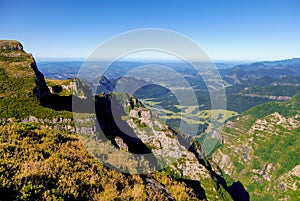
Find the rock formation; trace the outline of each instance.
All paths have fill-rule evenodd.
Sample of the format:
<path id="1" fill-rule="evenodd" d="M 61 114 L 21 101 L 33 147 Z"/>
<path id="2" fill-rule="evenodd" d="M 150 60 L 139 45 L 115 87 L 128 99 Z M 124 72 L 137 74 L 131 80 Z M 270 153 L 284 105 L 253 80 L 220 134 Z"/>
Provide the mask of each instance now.
<path id="1" fill-rule="evenodd" d="M 21 43 L 17 41 L 13 40 L 0 40 L 0 49 L 3 50 L 23 50 L 23 47 Z"/>
<path id="2" fill-rule="evenodd" d="M 30 77 L 34 78 L 35 82 L 33 91 L 34 91 L 36 96 L 41 99 L 45 98 L 47 96 L 51 94 L 46 84 L 43 74 L 40 72 L 32 55 L 25 52 L 21 43 L 13 40 L 0 40 L 0 54 L 4 61 L 6 61 L 1 68 L 10 76 L 17 76 L 21 79 L 29 78 Z M 15 71 L 12 69 L 6 69 L 9 68 L 16 68 Z M 12 61 L 14 65 L 12 67 Z"/>

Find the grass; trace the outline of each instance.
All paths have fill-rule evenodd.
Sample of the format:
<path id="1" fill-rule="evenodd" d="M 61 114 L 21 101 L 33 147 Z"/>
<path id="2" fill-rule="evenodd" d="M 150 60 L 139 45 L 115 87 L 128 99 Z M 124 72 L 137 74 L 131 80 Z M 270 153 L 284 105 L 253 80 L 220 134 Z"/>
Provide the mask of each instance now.
<path id="1" fill-rule="evenodd" d="M 52 93 L 56 94 L 60 96 L 69 96 L 73 94 L 73 92 L 71 88 L 69 89 L 65 87 L 69 87 L 73 80 L 59 80 L 45 79 L 46 83 L 48 87 L 52 88 Z"/>
<path id="2" fill-rule="evenodd" d="M 34 116 L 38 118 L 53 118 L 60 117 L 71 118 L 72 116 L 70 112 L 64 111 L 56 111 L 42 106 L 35 93 L 36 84 L 35 79 L 35 73 L 31 66 L 34 62 L 33 58 L 28 54 L 21 50 L 17 50 L 11 51 L 6 50 L 4 51 L 0 51 L 0 118 L 8 119 L 9 118 L 21 119 L 30 116 Z"/>
<path id="3" fill-rule="evenodd" d="M 233 111 L 225 110 L 201 110 L 201 106 L 193 106 L 173 105 L 180 111 L 176 111 L 159 107 L 160 102 L 156 102 L 155 99 L 143 99 L 142 102 L 147 106 L 154 112 L 158 113 L 160 118 L 165 121 L 168 120 L 182 120 L 186 122 L 186 123 L 190 125 L 195 124 L 199 124 L 203 125 L 209 120 L 217 121 L 217 122 L 221 123 L 227 120 L 228 119 L 238 115 L 238 113 Z M 174 128 L 177 129 L 179 128 Z"/>
<path id="4" fill-rule="evenodd" d="M 296 121 L 295 115 L 300 113 L 300 106 L 299 102 L 300 92 L 289 101 L 285 102 L 271 102 L 260 105 L 250 109 L 233 121 L 234 125 L 230 128 L 226 127 L 223 131 L 223 135 L 226 136 L 225 143 L 221 148 L 221 151 L 228 156 L 233 163 L 234 167 L 230 176 L 235 180 L 241 181 L 250 194 L 250 197 L 254 200 L 277 200 L 280 198 L 289 198 L 286 200 L 299 200 L 298 190 L 293 190 L 291 184 L 295 183 L 299 178 L 289 177 L 290 171 L 296 166 L 300 164 L 299 156 L 300 152 L 300 140 L 299 136 L 300 132 L 299 121 L 294 123 L 294 128 L 287 122 Z M 277 111 L 281 116 L 280 119 L 287 118 L 279 124 L 272 114 Z M 279 189 L 280 183 L 285 183 L 286 190 Z M 248 160 L 244 160 L 243 156 L 246 152 L 248 156 Z M 259 118 L 264 124 L 256 123 Z M 265 170 L 266 167 L 273 168 Z M 270 180 L 266 180 L 269 176 Z"/>
<path id="5" fill-rule="evenodd" d="M 0 125 L 0 198 L 6 200 L 111 200 L 115 199 L 122 200 L 144 200 L 163 199 L 164 195 L 147 188 L 145 186 L 142 179 L 139 175 L 127 175 L 109 169 L 105 167 L 89 154 L 83 146 L 77 135 L 54 130 L 36 125 L 20 123 L 13 123 L 11 124 Z M 170 189 L 172 196 L 179 200 L 195 200 L 196 196 L 191 189 L 183 182 L 178 181 L 167 173 L 160 173 L 153 175 L 160 181 L 164 181 L 165 185 Z"/>
<path id="6" fill-rule="evenodd" d="M 49 79 L 45 79 L 46 82 L 48 86 L 62 85 L 66 85 L 71 84 L 69 83 L 73 80 L 57 80 Z"/>

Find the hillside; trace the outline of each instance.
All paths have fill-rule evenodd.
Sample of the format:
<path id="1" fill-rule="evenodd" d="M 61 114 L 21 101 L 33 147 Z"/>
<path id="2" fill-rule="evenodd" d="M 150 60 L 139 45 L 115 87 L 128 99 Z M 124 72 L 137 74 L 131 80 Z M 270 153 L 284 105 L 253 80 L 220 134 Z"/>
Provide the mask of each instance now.
<path id="1" fill-rule="evenodd" d="M 286 102 L 271 102 L 259 105 L 247 111 L 234 120 L 228 121 L 223 132 L 225 144 L 214 154 L 212 159 L 215 163 L 215 169 L 220 168 L 223 175 L 228 181 L 233 180 L 242 182 L 246 189 L 250 194 L 251 200 L 300 200 L 300 160 L 298 156 L 300 155 L 300 92 L 290 100 Z"/>
<path id="2" fill-rule="evenodd" d="M 288 100 L 299 91 L 300 69 L 300 59 L 298 58 L 276 61 L 272 61 L 256 62 L 248 64 L 239 64 L 230 69 L 221 70 L 222 78 L 230 85 L 226 88 L 228 107 L 227 108 L 241 113 L 256 105 L 275 100 L 284 101 Z"/>
<path id="3" fill-rule="evenodd" d="M 91 129 L 87 126 L 75 127 L 71 110 L 71 98 L 70 91 L 75 90 L 79 97 L 75 97 L 75 101 L 84 101 L 87 94 L 80 92 L 79 86 L 86 86 L 77 79 L 64 81 L 48 80 L 49 88 L 43 76 L 38 69 L 32 56 L 24 51 L 22 45 L 16 41 L 0 41 L 0 107 L 0 200 L 232 200 L 231 193 L 225 181 L 216 175 L 207 161 L 201 159 L 197 146 L 191 145 L 190 139 L 180 135 L 151 115 L 148 109 L 140 102 L 130 95 L 122 93 L 102 94 L 93 98 L 96 106 L 97 118 L 107 138 L 106 142 L 100 145 L 102 149 L 113 148 L 114 152 L 101 154 L 111 163 L 135 163 L 136 158 L 125 158 L 132 153 L 140 153 L 145 151 L 158 158 L 156 167 L 162 167 L 162 160 L 158 160 L 163 150 L 167 151 L 168 159 L 175 162 L 161 170 L 146 174 L 134 174 L 122 173 L 109 168 L 95 159 L 95 153 L 88 148 L 95 148 L 91 142 L 90 147 L 85 147 L 85 140 L 95 140 L 94 136 L 99 134 L 98 130 Z M 126 125 L 134 131 L 135 138 L 130 138 L 120 132 L 115 124 L 112 114 L 112 109 L 120 109 L 122 115 L 117 116 L 117 120 Z M 82 134 L 87 132 L 93 136 L 82 138 Z M 118 100 L 112 107 L 110 103 L 114 100 Z M 87 119 L 81 118 L 80 122 L 86 122 Z"/>
<path id="4" fill-rule="evenodd" d="M 52 98 L 49 90 L 47 86 L 42 73 L 38 69 L 34 59 L 31 54 L 29 54 L 23 51 L 23 47 L 18 41 L 0 41 L 0 119 L 17 118 L 25 118 L 31 115 L 40 118 L 56 118 L 60 117 L 71 118 L 71 113 L 60 111 L 56 111 L 49 108 L 43 107 L 41 103 L 45 103 L 50 98 Z"/>

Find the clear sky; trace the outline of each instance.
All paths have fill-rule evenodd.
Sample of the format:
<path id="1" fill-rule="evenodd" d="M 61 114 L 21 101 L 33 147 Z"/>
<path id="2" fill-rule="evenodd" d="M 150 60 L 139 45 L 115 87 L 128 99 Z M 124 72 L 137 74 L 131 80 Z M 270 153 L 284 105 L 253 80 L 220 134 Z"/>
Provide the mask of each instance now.
<path id="1" fill-rule="evenodd" d="M 209 0 L 203 1 L 197 0 L 96 0 L 85 1 L 81 0 L 53 0 L 49 1 L 39 0 L 0 0 L 0 39 L 15 39 L 21 41 L 27 51 L 33 53 L 35 57 L 74 58 L 85 58 L 102 42 L 117 34 L 134 29 L 145 28 L 160 28 L 169 29 L 185 35 L 193 40 L 214 60 L 266 60 L 285 59 L 295 57 L 300 57 L 300 0 L 294 0 Z"/>

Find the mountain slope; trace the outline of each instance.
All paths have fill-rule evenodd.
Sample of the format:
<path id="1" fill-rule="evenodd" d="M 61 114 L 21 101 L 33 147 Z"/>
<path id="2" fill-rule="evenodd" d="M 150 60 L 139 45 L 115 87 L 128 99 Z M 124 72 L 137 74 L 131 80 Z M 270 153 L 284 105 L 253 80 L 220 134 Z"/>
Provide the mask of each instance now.
<path id="1" fill-rule="evenodd" d="M 300 59 L 298 58 L 278 61 L 255 62 L 248 64 L 240 64 L 235 66 L 231 69 L 227 69 L 223 72 L 221 72 L 223 79 L 230 84 L 226 89 L 228 109 L 241 113 L 256 105 L 275 100 L 279 100 L 284 101 L 289 99 L 299 91 L 300 69 Z"/>
<path id="2" fill-rule="evenodd" d="M 278 67 L 285 68 L 291 68 L 296 67 L 294 68 L 299 68 L 300 62 L 300 58 L 294 58 L 290 59 L 282 60 L 272 61 L 268 61 L 256 62 L 249 64 L 245 64 L 237 65 L 240 67 L 246 69 L 254 69 L 271 68 L 275 67 L 280 68 Z"/>
<path id="3" fill-rule="evenodd" d="M 225 177 L 231 178 L 236 181 L 241 181 L 250 195 L 251 200 L 300 200 L 300 189 L 299 191 L 300 183 L 300 160 L 298 156 L 300 155 L 300 92 L 289 101 L 285 102 L 271 102 L 259 105 L 247 111 L 235 120 L 228 121 L 223 132 L 225 145 L 213 155 L 213 160 L 217 166 L 221 169 Z"/>
<path id="4" fill-rule="evenodd" d="M 51 94 L 45 82 L 43 75 L 39 72 L 32 56 L 23 51 L 21 43 L 15 41 L 0 41 L 0 102 L 1 106 L 0 119 L 0 200 L 215 200 L 232 200 L 227 190 L 226 185 L 217 181 L 211 169 L 197 158 L 197 148 L 191 152 L 176 139 L 176 133 L 156 119 L 148 118 L 143 113 L 148 111 L 136 100 L 128 115 L 123 122 L 131 126 L 137 135 L 135 142 L 139 141 L 143 149 L 159 154 L 159 148 L 153 148 L 158 145 L 163 147 L 180 149 L 187 156 L 176 157 L 176 153 L 169 149 L 170 157 L 178 159 L 177 163 L 160 171 L 145 175 L 133 175 L 117 172 L 102 165 L 88 152 L 75 132 L 86 131 L 86 127 L 79 131 L 75 129 L 71 111 L 61 111 L 61 108 L 70 108 L 69 98 L 69 94 L 62 90 L 64 96 L 59 96 L 60 92 L 56 94 Z M 138 147 L 123 135 L 115 135 L 114 130 L 107 128 L 109 139 L 107 145 L 114 146 L 117 155 L 106 153 L 109 158 L 122 161 L 119 154 L 121 149 L 127 146 L 128 150 L 135 152 Z M 110 103 L 114 94 L 109 97 L 103 96 L 95 97 L 96 103 L 100 99 L 100 108 L 98 116 L 99 124 L 110 126 L 114 124 L 113 119 L 108 118 L 106 114 L 110 115 L 111 104 L 108 106 L 101 103 Z M 113 107 L 127 109 L 128 103 L 133 100 L 126 94 L 120 94 L 116 96 L 122 99 Z M 50 87 L 54 91 L 59 88 L 58 84 L 64 84 L 67 90 L 70 83 L 74 86 L 76 79 L 69 82 L 63 82 L 47 81 L 54 85 Z M 144 135 L 154 132 L 156 142 L 151 141 Z M 78 100 L 85 99 L 78 96 Z M 120 115 L 118 119 L 123 120 Z"/>
<path id="5" fill-rule="evenodd" d="M 24 52 L 21 44 L 16 41 L 0 41 L 0 119 L 17 118 L 25 118 L 31 115 L 39 118 L 52 117 L 50 118 L 63 117 L 71 118 L 71 114 L 66 112 L 53 111 L 52 109 L 43 107 L 41 103 L 50 97 L 50 92 L 47 86 L 42 73 L 38 69 L 34 59 L 31 54 Z"/>

